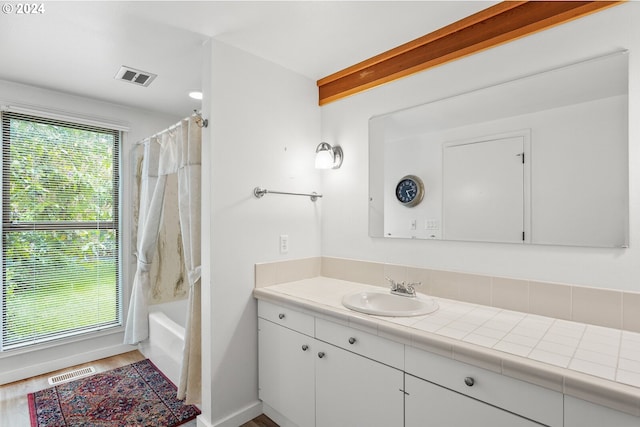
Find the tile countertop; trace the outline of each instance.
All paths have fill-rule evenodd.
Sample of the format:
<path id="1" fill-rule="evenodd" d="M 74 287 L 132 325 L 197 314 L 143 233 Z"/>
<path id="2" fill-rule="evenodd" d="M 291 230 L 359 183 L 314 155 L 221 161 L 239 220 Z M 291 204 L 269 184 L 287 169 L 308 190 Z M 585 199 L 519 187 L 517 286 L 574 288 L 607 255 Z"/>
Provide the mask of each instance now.
<path id="1" fill-rule="evenodd" d="M 439 310 L 428 315 L 412 317 L 386 317 L 363 314 L 345 308 L 341 303 L 342 296 L 353 292 L 385 289 L 380 287 L 324 277 L 307 279 L 254 289 L 255 298 L 287 305 L 310 314 L 378 335 L 382 337 L 525 381 L 640 417 L 640 334 L 636 333 L 441 298 L 434 298 L 439 304 Z"/>

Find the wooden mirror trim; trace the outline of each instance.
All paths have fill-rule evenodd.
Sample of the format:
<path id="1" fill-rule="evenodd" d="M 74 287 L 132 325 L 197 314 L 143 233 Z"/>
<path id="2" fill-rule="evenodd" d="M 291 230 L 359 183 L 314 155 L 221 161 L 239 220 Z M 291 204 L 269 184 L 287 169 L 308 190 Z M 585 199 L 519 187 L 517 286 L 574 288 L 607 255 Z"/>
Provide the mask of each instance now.
<path id="1" fill-rule="evenodd" d="M 319 92 L 319 106 L 368 89 L 481 51 L 616 5 L 625 1 L 504 1 L 419 38 L 378 55 L 321 79 L 317 81 Z"/>

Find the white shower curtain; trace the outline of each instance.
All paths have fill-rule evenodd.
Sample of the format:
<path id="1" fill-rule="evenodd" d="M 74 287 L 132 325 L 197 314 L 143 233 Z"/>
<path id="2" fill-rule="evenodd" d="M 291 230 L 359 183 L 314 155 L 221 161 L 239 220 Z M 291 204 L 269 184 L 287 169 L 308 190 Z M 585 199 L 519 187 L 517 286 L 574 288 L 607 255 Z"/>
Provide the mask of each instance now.
<path id="1" fill-rule="evenodd" d="M 181 152 L 178 173 L 179 210 L 180 223 L 183 239 L 183 250 L 189 286 L 189 300 L 185 334 L 185 343 L 183 353 L 183 360 L 178 390 L 178 399 L 186 399 L 186 403 L 200 403 L 201 393 L 201 280 L 201 133 L 201 129 L 192 117 L 190 126 L 181 128 L 183 144 L 179 144 L 178 148 Z"/>
<path id="2" fill-rule="evenodd" d="M 144 159 L 142 168 L 136 253 L 137 259 L 137 265 L 126 324 L 124 342 L 128 344 L 135 344 L 149 337 L 148 315 L 148 306 L 150 275 L 151 264 L 154 256 L 161 219 L 166 180 L 166 175 L 159 174 L 160 157 L 161 147 L 159 137 L 153 137 L 144 141 Z"/>
<path id="3" fill-rule="evenodd" d="M 144 155 L 142 173 L 138 227 L 137 254 L 138 259 L 125 331 L 125 344 L 135 344 L 148 338 L 148 298 L 150 284 L 149 273 L 157 242 L 159 228 L 163 217 L 162 210 L 167 175 L 178 173 L 178 183 L 179 214 L 185 264 L 189 286 L 189 298 L 181 374 L 177 396 L 181 399 L 186 398 L 187 403 L 199 403 L 200 399 L 201 370 L 200 277 L 200 247 L 201 129 L 195 116 L 183 120 L 168 130 L 144 141 Z"/>

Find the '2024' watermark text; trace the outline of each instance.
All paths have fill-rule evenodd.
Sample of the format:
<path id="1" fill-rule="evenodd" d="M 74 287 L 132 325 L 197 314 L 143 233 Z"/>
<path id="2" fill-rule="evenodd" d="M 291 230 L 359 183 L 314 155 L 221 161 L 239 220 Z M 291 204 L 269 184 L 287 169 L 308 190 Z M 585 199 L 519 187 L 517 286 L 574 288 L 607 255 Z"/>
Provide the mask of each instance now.
<path id="1" fill-rule="evenodd" d="M 3 14 L 29 15 L 37 15 L 45 13 L 45 7 L 44 3 L 4 3 L 1 7 Z"/>

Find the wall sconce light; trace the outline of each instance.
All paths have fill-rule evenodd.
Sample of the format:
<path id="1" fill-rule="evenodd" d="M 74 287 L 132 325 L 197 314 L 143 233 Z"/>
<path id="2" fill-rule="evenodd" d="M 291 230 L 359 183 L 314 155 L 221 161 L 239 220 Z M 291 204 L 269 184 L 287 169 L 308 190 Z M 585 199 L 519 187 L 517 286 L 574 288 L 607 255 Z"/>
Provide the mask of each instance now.
<path id="1" fill-rule="evenodd" d="M 318 145 L 316 149 L 315 168 L 320 169 L 337 169 L 341 167 L 343 160 L 343 152 L 340 146 L 332 146 L 325 142 L 323 142 Z"/>

